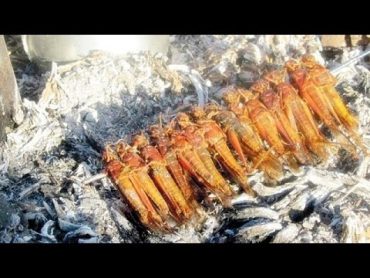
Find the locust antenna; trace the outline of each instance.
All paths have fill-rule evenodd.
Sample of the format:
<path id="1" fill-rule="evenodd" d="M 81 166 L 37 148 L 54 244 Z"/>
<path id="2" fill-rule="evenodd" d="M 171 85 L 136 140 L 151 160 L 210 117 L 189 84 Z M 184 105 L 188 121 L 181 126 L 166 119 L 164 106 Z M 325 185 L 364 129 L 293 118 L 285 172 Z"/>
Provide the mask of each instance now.
<path id="1" fill-rule="evenodd" d="M 161 130 L 163 128 L 162 119 L 162 112 L 160 112 L 159 117 L 159 123 Z"/>

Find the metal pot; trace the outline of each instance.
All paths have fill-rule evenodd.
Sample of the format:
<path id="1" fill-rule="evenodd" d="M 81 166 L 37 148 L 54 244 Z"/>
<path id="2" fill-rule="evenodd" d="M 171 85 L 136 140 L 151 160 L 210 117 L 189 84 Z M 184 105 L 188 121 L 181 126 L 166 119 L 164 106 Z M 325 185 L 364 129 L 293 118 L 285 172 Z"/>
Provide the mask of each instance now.
<path id="1" fill-rule="evenodd" d="M 113 55 L 121 55 L 129 52 L 150 51 L 154 53 L 159 52 L 167 54 L 169 43 L 169 35 L 22 35 L 22 40 L 25 51 L 30 59 L 34 61 L 45 62 L 68 62 L 80 59 L 88 55 L 90 51 L 99 50 L 106 52 Z"/>

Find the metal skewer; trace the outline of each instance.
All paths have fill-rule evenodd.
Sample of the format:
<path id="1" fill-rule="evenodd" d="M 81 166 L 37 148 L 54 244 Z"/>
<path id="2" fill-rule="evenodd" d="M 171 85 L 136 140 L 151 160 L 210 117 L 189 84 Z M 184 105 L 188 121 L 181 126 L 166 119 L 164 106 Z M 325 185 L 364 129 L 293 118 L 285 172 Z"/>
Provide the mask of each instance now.
<path id="1" fill-rule="evenodd" d="M 98 174 L 97 174 L 82 181 L 81 182 L 82 185 L 86 185 L 95 181 L 100 180 L 107 177 L 107 174 L 105 173 L 100 173 Z"/>
<path id="2" fill-rule="evenodd" d="M 334 75 L 338 74 L 342 69 L 350 65 L 351 64 L 356 62 L 362 58 L 370 54 L 370 49 L 361 54 L 349 60 L 345 63 L 335 68 L 330 70 L 330 72 Z"/>

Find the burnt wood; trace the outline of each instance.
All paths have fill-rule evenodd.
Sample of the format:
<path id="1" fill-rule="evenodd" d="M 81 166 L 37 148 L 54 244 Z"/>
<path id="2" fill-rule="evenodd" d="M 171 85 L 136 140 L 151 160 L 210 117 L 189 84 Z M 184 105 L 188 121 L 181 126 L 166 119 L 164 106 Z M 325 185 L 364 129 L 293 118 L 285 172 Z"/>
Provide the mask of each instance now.
<path id="1" fill-rule="evenodd" d="M 8 126 L 14 126 L 14 124 L 20 124 L 23 120 L 24 115 L 22 109 L 21 97 L 20 96 L 13 69 L 9 56 L 5 40 L 3 35 L 0 35 L 0 143 L 6 140 L 6 136 L 5 129 Z"/>

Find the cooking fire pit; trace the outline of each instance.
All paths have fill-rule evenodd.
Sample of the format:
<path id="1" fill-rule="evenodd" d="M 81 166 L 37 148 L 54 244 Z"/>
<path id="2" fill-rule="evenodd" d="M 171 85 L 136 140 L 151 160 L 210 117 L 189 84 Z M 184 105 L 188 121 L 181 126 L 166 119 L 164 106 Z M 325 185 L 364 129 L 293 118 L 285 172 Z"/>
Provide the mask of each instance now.
<path id="1" fill-rule="evenodd" d="M 256 83 L 269 73 L 283 69 L 288 60 L 310 57 L 327 70 L 337 68 L 365 51 L 367 46 L 361 45 L 327 47 L 320 36 L 310 35 L 275 36 L 271 35 L 207 35 L 203 36 L 170 36 L 169 53 L 131 52 L 120 55 L 96 51 L 81 59 L 66 63 L 53 62 L 45 69 L 30 61 L 24 51 L 21 36 L 5 36 L 22 101 L 24 120 L 19 125 L 7 130 L 7 140 L 0 151 L 0 242 L 11 243 L 141 243 L 184 242 L 189 243 L 260 242 L 283 243 L 370 242 L 369 204 L 370 200 L 369 164 L 370 108 L 370 76 L 368 60 L 364 57 L 335 71 L 335 88 L 349 112 L 358 120 L 357 137 L 352 134 L 347 141 L 341 130 L 323 123 L 307 99 L 303 100 L 317 125 L 318 132 L 328 141 L 319 147 L 328 152 L 327 158 L 315 163 L 302 163 L 292 150 L 290 155 L 278 154 L 278 150 L 268 151 L 259 162 L 252 161 L 253 154 L 246 157 L 251 167 L 246 173 L 249 192 L 225 167 L 210 147 L 211 159 L 233 194 L 223 199 L 217 190 L 202 189 L 202 184 L 211 181 L 197 180 L 197 173 L 189 174 L 197 205 L 195 216 L 185 222 L 180 214 L 167 221 L 158 229 L 142 220 L 146 218 L 122 191 L 107 165 L 107 146 L 112 146 L 115 154 L 120 155 L 118 147 L 141 156 L 140 143 L 134 151 L 130 149 L 135 135 L 142 134 L 149 139 L 148 126 L 179 128 L 179 115 L 190 115 L 196 106 L 216 114 L 219 108 L 237 114 L 238 109 L 228 106 L 226 94 L 236 91 L 246 99 Z M 281 176 L 272 181 L 258 165 L 273 153 L 281 165 Z M 153 213 L 159 209 L 160 202 L 154 202 L 154 196 L 134 186 L 131 169 L 127 173 L 146 210 Z M 221 120 L 211 114 L 207 120 L 218 124 L 235 160 L 242 165 L 243 160 L 229 140 L 228 133 Z M 171 195 L 159 187 L 158 191 L 169 205 L 169 215 L 175 214 Z M 154 171 L 149 158 L 141 158 L 148 171 Z M 252 121 L 253 129 L 260 131 L 264 126 Z M 268 139 L 261 138 L 261 145 L 268 150 Z M 175 132 L 168 129 L 168 137 L 177 138 Z M 296 161 L 298 166 L 288 165 L 283 161 Z M 191 159 L 186 152 L 175 153 Z M 147 172 L 157 185 L 153 172 Z M 195 117 L 188 120 L 196 123 Z"/>

